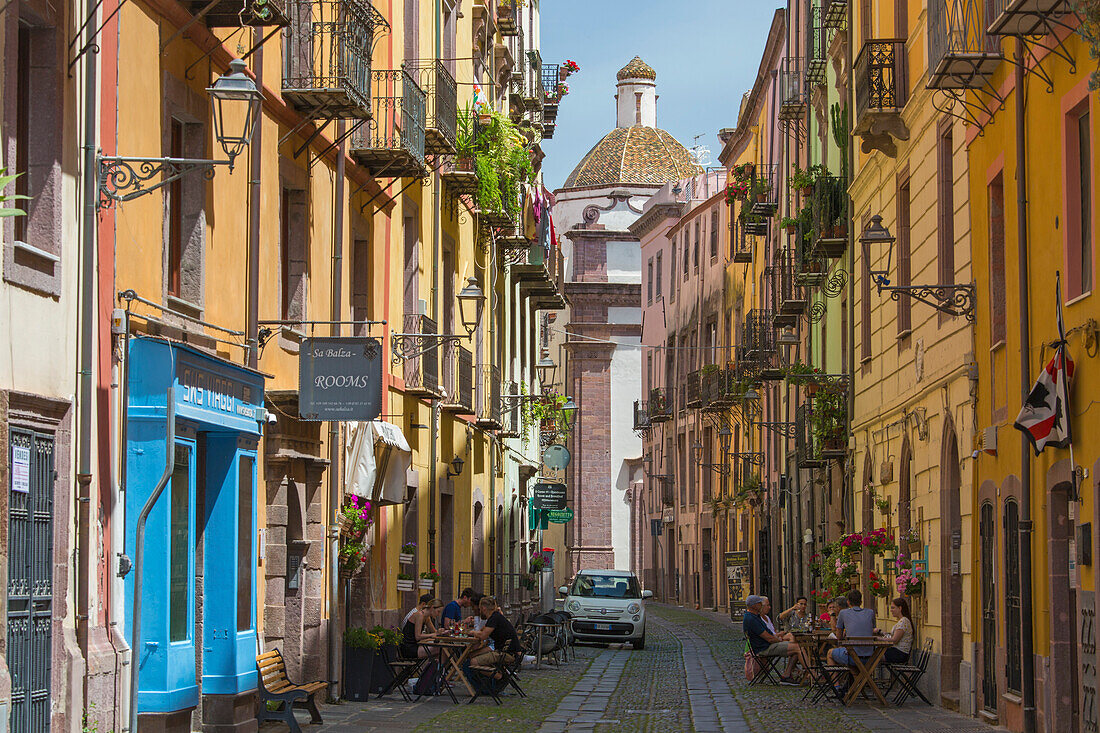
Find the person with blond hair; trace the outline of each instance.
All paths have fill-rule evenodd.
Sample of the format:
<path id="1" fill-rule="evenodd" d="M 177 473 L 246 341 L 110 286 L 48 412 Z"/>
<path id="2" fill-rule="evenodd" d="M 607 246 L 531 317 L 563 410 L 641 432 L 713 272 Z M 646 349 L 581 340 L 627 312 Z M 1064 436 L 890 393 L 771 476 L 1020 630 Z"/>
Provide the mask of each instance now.
<path id="1" fill-rule="evenodd" d="M 481 599 L 479 604 L 481 617 L 485 619 L 484 626 L 471 634 L 484 643 L 491 640 L 494 648 L 481 647 L 471 655 L 470 662 L 471 666 L 492 666 L 503 660 L 510 665 L 521 651 L 520 641 L 513 626 L 501 612 L 495 598 L 487 595 Z"/>

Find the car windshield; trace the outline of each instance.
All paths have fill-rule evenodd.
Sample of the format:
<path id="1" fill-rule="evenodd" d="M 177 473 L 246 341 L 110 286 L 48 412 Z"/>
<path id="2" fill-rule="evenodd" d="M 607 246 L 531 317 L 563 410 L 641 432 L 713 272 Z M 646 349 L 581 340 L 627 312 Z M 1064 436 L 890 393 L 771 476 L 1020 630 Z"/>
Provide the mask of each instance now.
<path id="1" fill-rule="evenodd" d="M 583 597 L 604 598 L 640 598 L 640 591 L 636 577 L 632 576 L 580 574 L 575 578 L 571 591 L 571 595 Z"/>

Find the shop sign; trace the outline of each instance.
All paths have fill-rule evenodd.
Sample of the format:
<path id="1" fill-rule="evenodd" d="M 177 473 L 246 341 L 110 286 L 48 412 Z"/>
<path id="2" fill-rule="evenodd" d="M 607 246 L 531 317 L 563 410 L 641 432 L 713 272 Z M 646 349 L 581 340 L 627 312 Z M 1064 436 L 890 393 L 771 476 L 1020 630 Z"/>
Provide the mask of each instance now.
<path id="1" fill-rule="evenodd" d="M 221 422 L 220 417 L 229 415 L 250 420 L 260 420 L 263 416 L 262 406 L 256 403 L 263 395 L 262 389 L 236 379 L 236 370 L 225 369 L 220 362 L 204 358 L 198 358 L 182 350 L 177 357 L 176 379 L 177 401 L 182 406 L 195 410 L 206 419 Z"/>
<path id="2" fill-rule="evenodd" d="M 12 454 L 11 490 L 15 492 L 25 493 L 29 493 L 30 487 L 30 460 L 31 452 L 29 447 L 23 446 L 13 446 L 11 450 Z"/>
<path id="3" fill-rule="evenodd" d="M 732 551 L 724 553 L 724 562 L 729 601 L 730 614 L 733 620 L 741 620 L 746 610 L 745 600 L 747 587 L 751 585 L 752 579 L 750 551 Z"/>
<path id="4" fill-rule="evenodd" d="M 300 356 L 299 383 L 299 412 L 302 420 L 371 421 L 381 415 L 382 395 L 382 349 L 378 340 L 367 337 L 316 337 L 303 340 Z"/>
<path id="5" fill-rule="evenodd" d="M 562 510 L 550 510 L 546 512 L 546 517 L 549 522 L 563 524 L 572 520 L 574 516 L 574 512 L 572 508 L 566 508 Z"/>
<path id="6" fill-rule="evenodd" d="M 566 488 L 565 484 L 559 483 L 536 483 L 532 490 L 533 501 L 535 508 L 543 510 L 564 510 L 566 507 Z"/>

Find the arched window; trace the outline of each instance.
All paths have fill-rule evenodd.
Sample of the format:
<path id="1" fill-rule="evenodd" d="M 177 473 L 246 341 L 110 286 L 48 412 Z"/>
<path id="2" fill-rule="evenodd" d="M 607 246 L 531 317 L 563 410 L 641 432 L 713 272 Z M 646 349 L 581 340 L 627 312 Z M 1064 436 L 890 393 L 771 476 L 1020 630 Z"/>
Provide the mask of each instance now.
<path id="1" fill-rule="evenodd" d="M 1019 516 L 1018 502 L 1011 498 L 1005 501 L 1004 514 L 1005 602 L 1006 664 L 1006 685 L 1009 691 L 1018 693 L 1021 689 L 1022 670 L 1021 631 L 1022 624 L 1020 598 Z"/>

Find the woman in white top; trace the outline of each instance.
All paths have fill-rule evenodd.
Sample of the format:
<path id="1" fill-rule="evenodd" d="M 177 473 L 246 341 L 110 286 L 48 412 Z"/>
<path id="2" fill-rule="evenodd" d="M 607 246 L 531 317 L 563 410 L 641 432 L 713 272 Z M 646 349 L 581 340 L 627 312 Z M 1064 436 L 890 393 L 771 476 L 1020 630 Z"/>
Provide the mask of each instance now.
<path id="1" fill-rule="evenodd" d="M 912 622 L 909 604 L 905 598 L 899 597 L 893 600 L 890 606 L 891 616 L 897 620 L 890 633 L 886 634 L 877 628 L 876 631 L 883 639 L 891 641 L 893 645 L 885 651 L 884 662 L 891 664 L 899 664 L 908 662 L 912 648 L 914 637 L 914 626 Z"/>

